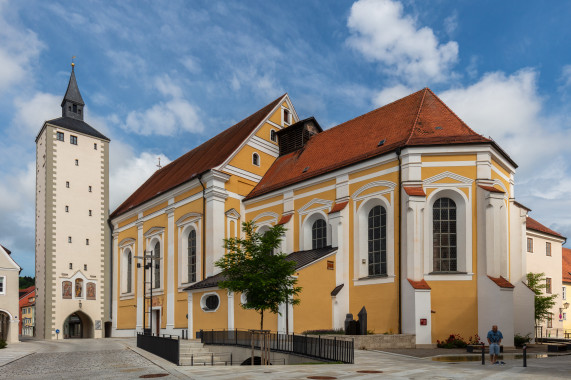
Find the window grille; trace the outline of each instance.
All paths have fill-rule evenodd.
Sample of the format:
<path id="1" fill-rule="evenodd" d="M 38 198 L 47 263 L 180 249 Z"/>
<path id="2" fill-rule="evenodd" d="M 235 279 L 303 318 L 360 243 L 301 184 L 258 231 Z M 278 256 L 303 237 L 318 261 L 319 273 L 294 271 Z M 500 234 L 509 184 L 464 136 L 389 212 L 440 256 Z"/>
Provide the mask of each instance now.
<path id="1" fill-rule="evenodd" d="M 433 271 L 438 272 L 452 272 L 457 271 L 457 232 L 456 213 L 457 209 L 454 200 L 447 198 L 440 198 L 434 203 L 433 210 Z"/>
<path id="2" fill-rule="evenodd" d="M 327 244 L 327 235 L 326 222 L 322 219 L 318 219 L 313 223 L 312 228 L 312 249 L 317 249 L 325 247 Z"/>
<path id="3" fill-rule="evenodd" d="M 386 247 L 386 211 L 384 207 L 376 206 L 370 210 L 368 217 L 368 270 L 369 276 L 382 275 L 387 275 Z"/>
<path id="4" fill-rule="evenodd" d="M 188 237 L 188 282 L 195 282 L 196 280 L 196 230 L 191 230 Z"/>

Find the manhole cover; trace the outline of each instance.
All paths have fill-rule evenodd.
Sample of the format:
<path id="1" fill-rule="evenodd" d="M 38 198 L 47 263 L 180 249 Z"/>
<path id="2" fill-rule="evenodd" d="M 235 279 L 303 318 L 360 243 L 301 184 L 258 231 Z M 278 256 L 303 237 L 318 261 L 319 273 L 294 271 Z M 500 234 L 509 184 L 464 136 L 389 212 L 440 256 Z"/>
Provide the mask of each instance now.
<path id="1" fill-rule="evenodd" d="M 323 380 L 330 380 L 337 379 L 336 377 L 328 376 L 309 376 L 306 378 L 310 379 Z"/>
<path id="2" fill-rule="evenodd" d="M 168 374 L 164 373 L 160 373 L 156 374 L 148 374 L 139 376 L 139 378 L 156 378 L 168 376 Z"/>
<path id="3" fill-rule="evenodd" d="M 355 372 L 360 373 L 366 373 L 370 374 L 377 373 L 383 373 L 383 371 L 373 370 L 359 370 Z"/>

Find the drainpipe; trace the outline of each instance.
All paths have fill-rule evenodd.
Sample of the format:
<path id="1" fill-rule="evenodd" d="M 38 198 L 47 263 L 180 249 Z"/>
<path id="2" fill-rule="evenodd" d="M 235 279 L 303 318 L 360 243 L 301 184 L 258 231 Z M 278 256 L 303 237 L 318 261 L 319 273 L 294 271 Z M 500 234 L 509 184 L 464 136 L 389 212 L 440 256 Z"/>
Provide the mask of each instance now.
<path id="1" fill-rule="evenodd" d="M 402 335 L 402 288 L 401 284 L 402 278 L 402 224 L 402 207 L 401 202 L 402 180 L 402 170 L 401 149 L 397 147 L 396 154 L 399 162 L 398 179 L 398 197 L 397 204 L 399 209 L 398 210 L 398 241 L 399 250 L 398 261 L 398 279 L 397 283 L 398 289 L 398 333 Z"/>
<path id="2" fill-rule="evenodd" d="M 205 274 L 205 240 L 206 236 L 205 231 L 205 223 L 206 215 L 205 208 L 206 204 L 205 195 L 205 191 L 206 189 L 204 184 L 202 181 L 202 177 L 204 173 L 200 173 L 197 178 L 202 187 L 202 204 L 203 202 L 202 209 L 202 241 L 201 245 L 202 251 L 202 280 L 206 279 Z"/>
<path id="3" fill-rule="evenodd" d="M 113 291 L 114 275 L 113 277 L 114 270 L 113 259 L 114 255 L 113 248 L 113 234 L 114 228 L 110 218 L 106 219 L 110 229 L 110 256 L 109 254 L 110 266 L 109 270 L 110 271 L 106 272 L 111 274 L 109 287 L 110 291 L 108 289 L 108 294 L 110 294 L 109 301 L 109 319 L 112 324 L 113 318 L 113 295 L 114 295 Z M 104 338 L 105 336 L 105 322 L 104 325 Z M 112 333 L 112 328 L 111 331 Z"/>

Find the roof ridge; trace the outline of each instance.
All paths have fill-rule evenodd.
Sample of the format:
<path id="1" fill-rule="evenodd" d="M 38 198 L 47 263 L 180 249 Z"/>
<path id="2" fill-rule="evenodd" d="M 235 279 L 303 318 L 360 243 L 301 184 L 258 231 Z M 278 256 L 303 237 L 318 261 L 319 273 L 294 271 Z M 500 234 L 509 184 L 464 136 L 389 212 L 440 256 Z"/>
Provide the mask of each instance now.
<path id="1" fill-rule="evenodd" d="M 424 102 L 426 94 L 428 87 L 425 87 L 425 88 L 420 91 L 424 91 L 423 95 L 419 104 L 417 114 L 411 128 L 409 136 L 406 140 L 404 145 L 407 146 L 414 132 L 414 129 L 417 124 Z"/>
<path id="2" fill-rule="evenodd" d="M 426 87 L 426 88 L 445 108 L 461 122 L 463 126 L 467 128 L 468 130 L 476 135 L 486 138 L 482 135 L 476 132 L 471 128 L 468 126 L 466 122 L 456 114 L 453 110 L 449 108 L 449 106 L 438 97 L 430 88 Z"/>
<path id="3" fill-rule="evenodd" d="M 365 117 L 370 114 L 380 110 L 384 108 L 394 104 L 398 102 L 400 102 L 417 94 L 424 90 L 420 90 L 401 98 L 397 99 L 392 102 L 376 108 L 366 113 L 345 121 L 328 129 L 323 131 L 322 133 L 329 131 L 348 123 Z"/>

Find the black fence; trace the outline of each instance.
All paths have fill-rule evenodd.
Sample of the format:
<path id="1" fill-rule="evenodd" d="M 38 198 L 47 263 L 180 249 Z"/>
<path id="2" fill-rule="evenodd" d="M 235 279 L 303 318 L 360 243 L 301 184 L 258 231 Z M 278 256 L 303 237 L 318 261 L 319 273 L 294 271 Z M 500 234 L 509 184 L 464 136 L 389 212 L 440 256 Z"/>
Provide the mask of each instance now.
<path id="1" fill-rule="evenodd" d="M 137 347 L 143 349 L 175 364 L 179 365 L 180 340 L 178 336 L 166 335 L 160 336 L 137 333 Z"/>
<path id="2" fill-rule="evenodd" d="M 270 333 L 269 338 L 270 351 L 275 352 L 281 352 L 305 356 L 317 359 L 354 364 L 354 344 L 353 340 L 345 340 L 334 338 L 326 338 L 303 335 Z M 245 330 L 201 330 L 201 340 L 203 344 L 224 345 L 230 345 L 250 348 L 252 343 L 252 332 Z M 261 335 L 254 333 L 254 347 L 260 350 Z"/>

